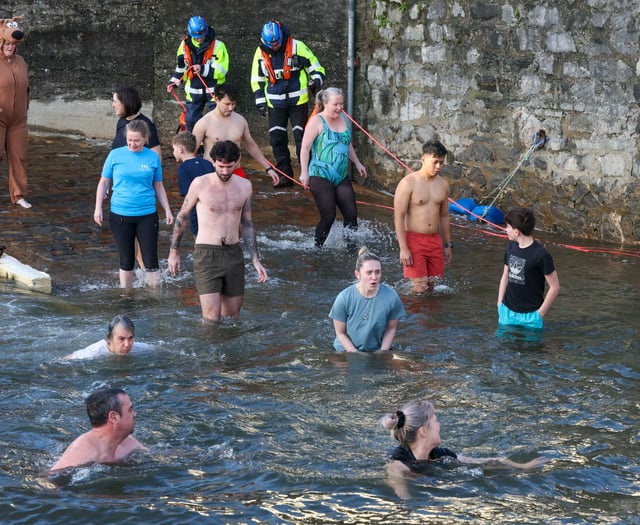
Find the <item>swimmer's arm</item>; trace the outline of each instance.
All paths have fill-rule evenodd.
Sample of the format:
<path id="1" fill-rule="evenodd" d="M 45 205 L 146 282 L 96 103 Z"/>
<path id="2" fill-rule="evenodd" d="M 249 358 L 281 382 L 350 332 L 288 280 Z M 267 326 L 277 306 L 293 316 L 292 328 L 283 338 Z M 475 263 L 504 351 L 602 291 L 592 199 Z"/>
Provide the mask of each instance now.
<path id="1" fill-rule="evenodd" d="M 207 119 L 200 118 L 196 123 L 193 128 L 192 133 L 196 140 L 197 149 L 202 144 L 206 134 Z M 205 151 L 204 152 L 203 158 L 208 159 L 209 152 Z"/>
<path id="2" fill-rule="evenodd" d="M 333 318 L 334 329 L 337 337 L 340 343 L 344 349 L 348 352 L 357 352 L 357 349 L 350 338 L 347 333 L 347 323 L 334 319 Z"/>
<path id="3" fill-rule="evenodd" d="M 504 264 L 503 273 L 499 285 L 497 305 L 498 307 L 502 303 L 505 295 L 508 283 L 508 266 Z"/>
<path id="4" fill-rule="evenodd" d="M 241 213 L 241 230 L 243 239 L 246 247 L 251 257 L 252 262 L 259 261 L 260 257 L 258 249 L 255 229 L 252 222 L 251 203 L 251 192 L 249 192 Z"/>
<path id="5" fill-rule="evenodd" d="M 98 184 L 96 192 L 96 200 L 94 214 L 94 221 L 100 226 L 102 226 L 103 217 L 103 213 L 102 208 L 104 199 L 105 199 L 111 184 L 111 179 L 101 177 Z"/>
<path id="6" fill-rule="evenodd" d="M 354 164 L 360 176 L 367 178 L 367 173 L 366 168 L 362 165 L 352 144 L 349 144 L 349 158 Z"/>
<path id="7" fill-rule="evenodd" d="M 450 217 L 448 205 L 450 191 L 448 183 L 446 183 L 446 195 L 441 204 L 440 205 L 439 231 L 444 245 L 447 245 L 451 243 L 450 227 Z M 452 254 L 451 247 L 444 248 L 444 259 L 447 264 L 451 262 Z"/>
<path id="8" fill-rule="evenodd" d="M 185 197 L 181 208 L 176 216 L 171 240 L 170 249 L 178 251 L 182 237 L 186 231 L 189 223 L 189 214 L 197 202 L 197 194 L 194 190 L 200 184 L 197 177 L 191 184 L 188 192 Z"/>
<path id="9" fill-rule="evenodd" d="M 472 464 L 483 465 L 490 468 L 508 468 L 525 470 L 539 468 L 543 466 L 548 460 L 547 458 L 541 456 L 525 463 L 520 463 L 512 461 L 504 457 L 486 457 L 474 458 L 462 455 L 458 455 L 457 458 L 459 462 L 466 464 Z"/>
<path id="10" fill-rule="evenodd" d="M 554 271 L 550 274 L 545 276 L 546 281 L 549 287 L 547 293 L 543 302 L 538 311 L 541 317 L 544 317 L 554 302 L 557 297 L 559 293 L 560 289 L 559 279 L 556 271 Z"/>
<path id="11" fill-rule="evenodd" d="M 399 322 L 399 318 L 394 320 L 389 320 L 386 327 L 382 340 L 381 344 L 380 351 L 387 351 L 391 349 L 393 342 L 397 329 Z"/>
<path id="12" fill-rule="evenodd" d="M 253 159 L 257 161 L 264 169 L 268 176 L 270 174 L 266 170 L 272 167 L 268 160 L 264 155 L 262 151 L 253 138 L 249 130 L 248 124 L 245 119 L 243 134 L 243 141 L 246 149 Z M 273 169 L 270 171 L 273 184 L 277 184 L 279 180 L 278 173 Z"/>
<path id="13" fill-rule="evenodd" d="M 409 468 L 401 462 L 396 460 L 391 460 L 386 464 L 385 468 L 387 475 L 386 482 L 395 492 L 398 497 L 402 499 L 409 499 L 410 495 L 407 484 L 406 478 L 410 473 Z"/>
<path id="14" fill-rule="evenodd" d="M 94 458 L 95 454 L 93 449 L 87 442 L 87 436 L 91 431 L 77 437 L 67 448 L 55 464 L 51 467 L 50 472 L 56 471 L 70 467 L 74 467 L 88 464 L 94 462 Z"/>
<path id="15" fill-rule="evenodd" d="M 400 261 L 402 265 L 409 266 L 412 264 L 412 258 L 406 240 L 406 228 L 405 223 L 410 203 L 411 193 L 406 177 L 400 181 L 397 187 L 394 198 L 394 223 L 400 254 Z"/>
<path id="16" fill-rule="evenodd" d="M 197 177 L 192 183 L 186 196 L 182 206 L 176 217 L 172 234 L 168 259 L 168 268 L 170 273 L 175 276 L 181 269 L 181 264 L 179 251 L 180 243 L 189 223 L 189 214 L 197 199 L 193 197 L 196 193 L 191 191 L 197 181 Z"/>
<path id="17" fill-rule="evenodd" d="M 120 446 L 121 450 L 120 451 L 123 459 L 135 452 L 147 452 L 150 450 L 145 446 L 138 440 L 134 437 L 130 435 L 126 439 Z"/>
<path id="18" fill-rule="evenodd" d="M 171 225 L 174 221 L 174 217 L 170 207 L 167 195 L 162 180 L 153 182 L 153 185 L 157 200 L 159 201 L 161 205 L 165 212 L 166 221 L 167 225 Z"/>
<path id="19" fill-rule="evenodd" d="M 266 270 L 260 260 L 260 255 L 258 250 L 255 230 L 251 218 L 251 192 L 249 192 L 241 217 L 241 233 L 245 244 L 250 254 L 253 265 L 258 274 L 258 282 L 261 283 L 265 282 L 268 278 Z"/>
<path id="20" fill-rule="evenodd" d="M 309 178 L 308 169 L 310 158 L 310 153 L 313 142 L 320 132 L 322 126 L 319 115 L 314 115 L 307 123 L 305 128 L 300 151 L 300 164 L 301 168 L 300 177 L 300 181 L 307 190 L 308 188 Z"/>

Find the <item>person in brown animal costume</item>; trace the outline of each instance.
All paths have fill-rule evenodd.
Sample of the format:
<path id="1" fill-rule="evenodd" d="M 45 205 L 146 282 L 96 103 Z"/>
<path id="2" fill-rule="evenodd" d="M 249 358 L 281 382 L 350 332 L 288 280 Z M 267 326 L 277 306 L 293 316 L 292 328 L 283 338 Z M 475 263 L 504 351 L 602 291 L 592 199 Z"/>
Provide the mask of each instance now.
<path id="1" fill-rule="evenodd" d="M 8 167 L 9 189 L 12 203 L 16 204 L 25 208 L 30 208 L 31 204 L 26 200 L 27 190 L 26 159 L 27 155 L 27 114 L 29 102 L 29 85 L 27 65 L 22 57 L 16 54 L 17 44 L 24 38 L 24 33 L 18 25 L 23 16 L 15 16 L 10 19 L 0 19 L 0 160 L 6 151 Z"/>

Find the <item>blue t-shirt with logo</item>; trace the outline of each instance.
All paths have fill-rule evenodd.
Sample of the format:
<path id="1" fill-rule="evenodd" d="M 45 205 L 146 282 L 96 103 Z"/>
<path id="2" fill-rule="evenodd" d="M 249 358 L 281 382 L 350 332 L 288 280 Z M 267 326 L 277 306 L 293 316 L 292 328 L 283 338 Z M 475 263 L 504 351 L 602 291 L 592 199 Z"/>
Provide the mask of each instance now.
<path id="1" fill-rule="evenodd" d="M 142 151 L 136 152 L 131 151 L 125 146 L 111 150 L 105 161 L 102 172 L 102 177 L 112 180 L 112 186 L 110 202 L 110 208 L 113 213 L 125 216 L 139 216 L 148 215 L 156 212 L 156 195 L 154 187 L 154 182 L 162 181 L 162 169 L 159 156 L 153 151 L 145 147 Z"/>

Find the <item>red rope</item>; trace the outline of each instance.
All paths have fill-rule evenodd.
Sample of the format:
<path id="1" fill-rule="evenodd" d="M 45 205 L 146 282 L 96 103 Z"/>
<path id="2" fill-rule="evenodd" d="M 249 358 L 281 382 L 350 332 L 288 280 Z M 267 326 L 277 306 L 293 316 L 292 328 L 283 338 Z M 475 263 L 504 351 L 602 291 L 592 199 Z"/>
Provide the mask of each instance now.
<path id="1" fill-rule="evenodd" d="M 569 249 L 585 253 L 596 253 L 625 256 L 631 257 L 640 258 L 640 252 L 601 248 L 593 248 L 556 242 L 552 242 L 552 244 Z M 373 142 L 381 149 L 397 162 L 401 166 L 408 171 L 412 171 L 409 167 L 383 145 L 347 113 L 343 111 L 344 115 Z M 502 226 L 495 224 L 465 208 L 450 197 L 448 202 L 455 203 L 457 207 L 463 210 L 470 215 L 486 223 L 495 228 L 504 232 L 507 229 Z M 485 235 L 494 236 L 504 238 L 508 237 L 503 233 L 499 233 L 480 229 L 479 231 Z M 393 210 L 393 207 L 360 201 L 355 201 L 360 205 L 368 205 Z M 455 227 L 467 227 L 463 225 L 452 223 Z"/>
<path id="2" fill-rule="evenodd" d="M 182 112 L 179 119 L 180 125 L 180 130 L 184 132 L 187 128 L 186 123 L 186 105 L 175 92 L 175 89 L 171 89 L 170 92 L 175 99 L 182 108 Z"/>

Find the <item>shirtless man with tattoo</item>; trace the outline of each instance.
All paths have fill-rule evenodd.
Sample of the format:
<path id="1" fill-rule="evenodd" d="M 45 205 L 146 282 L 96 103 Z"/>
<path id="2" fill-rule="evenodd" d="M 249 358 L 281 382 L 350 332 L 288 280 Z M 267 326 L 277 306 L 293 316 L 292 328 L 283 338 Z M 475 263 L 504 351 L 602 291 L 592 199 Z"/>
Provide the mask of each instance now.
<path id="1" fill-rule="evenodd" d="M 251 216 L 251 203 L 252 187 L 249 181 L 232 174 L 240 162 L 240 149 L 234 141 L 228 140 L 215 143 L 211 149 L 211 157 L 216 171 L 196 178 L 191 184 L 175 222 L 168 260 L 169 271 L 174 275 L 181 270 L 179 248 L 182 237 L 188 228 L 190 211 L 195 205 L 199 227 L 193 255 L 195 280 L 204 320 L 219 321 L 221 317 L 239 318 L 244 295 L 244 267 L 243 252 L 239 242 L 241 234 L 261 284 L 267 280 L 267 272 L 261 263 L 256 241 L 256 235 Z"/>

